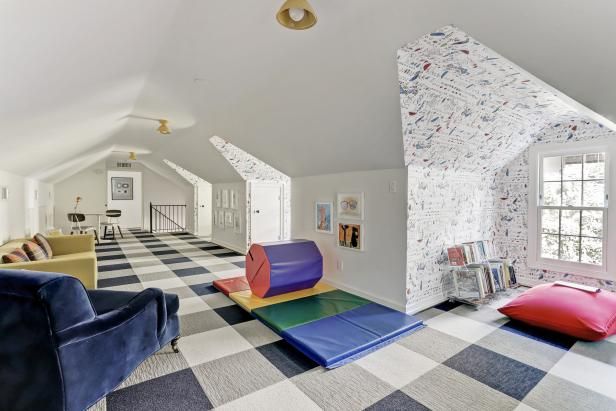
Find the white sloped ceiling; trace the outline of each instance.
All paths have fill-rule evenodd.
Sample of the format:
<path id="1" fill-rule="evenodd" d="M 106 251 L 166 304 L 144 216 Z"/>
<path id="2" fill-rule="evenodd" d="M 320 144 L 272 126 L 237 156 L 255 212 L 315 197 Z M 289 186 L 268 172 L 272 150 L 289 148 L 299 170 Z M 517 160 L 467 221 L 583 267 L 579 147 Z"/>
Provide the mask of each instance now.
<path id="1" fill-rule="evenodd" d="M 42 174 L 50 181 L 67 172 L 61 164 L 118 146 L 151 152 L 149 161 L 168 159 L 211 182 L 234 181 L 238 176 L 208 141 L 217 134 L 291 177 L 357 170 L 404 167 L 399 106 L 396 49 L 436 28 L 452 23 L 543 80 L 606 117 L 616 118 L 616 84 L 611 80 L 616 69 L 616 53 L 610 52 L 616 32 L 611 20 L 616 13 L 616 3 L 597 0 L 582 2 L 556 0 L 507 2 L 446 0 L 438 2 L 395 0 L 311 1 L 320 18 L 314 29 L 298 32 L 282 28 L 273 17 L 282 0 L 146 0 L 91 2 L 78 0 L 34 1 L 7 0 L 0 3 L 0 47 L 3 57 L 0 79 L 0 138 L 2 142 L 2 169 L 25 175 Z M 156 133 L 156 122 L 127 118 L 127 114 L 169 119 L 174 133 L 167 137 Z"/>

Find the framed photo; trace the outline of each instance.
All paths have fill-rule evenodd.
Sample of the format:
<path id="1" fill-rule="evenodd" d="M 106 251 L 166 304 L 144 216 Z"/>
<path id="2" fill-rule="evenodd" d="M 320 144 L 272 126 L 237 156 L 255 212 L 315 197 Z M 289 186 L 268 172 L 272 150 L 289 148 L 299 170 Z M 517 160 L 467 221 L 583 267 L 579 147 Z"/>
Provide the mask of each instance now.
<path id="1" fill-rule="evenodd" d="M 315 202 L 315 231 L 323 233 L 333 234 L 333 221 L 332 217 L 333 203 L 329 202 Z"/>
<path id="2" fill-rule="evenodd" d="M 230 193 L 230 207 L 233 209 L 237 209 L 238 207 L 238 192 L 235 190 L 231 190 Z"/>
<path id="3" fill-rule="evenodd" d="M 219 210 L 217 211 L 218 219 L 217 223 L 218 227 L 224 229 L 225 227 L 224 216 L 224 212 L 223 210 Z"/>
<path id="4" fill-rule="evenodd" d="M 133 177 L 111 177 L 112 193 L 112 200 L 133 200 Z"/>
<path id="5" fill-rule="evenodd" d="M 234 213 L 230 211 L 226 211 L 224 215 L 224 222 L 225 228 L 228 227 L 233 227 L 233 215 Z"/>
<path id="6" fill-rule="evenodd" d="M 215 194 L 215 206 L 219 208 L 222 206 L 221 199 L 221 191 L 219 190 L 217 190 Z"/>
<path id="7" fill-rule="evenodd" d="M 9 188 L 6 186 L 2 186 L 4 187 L 0 187 L 0 200 L 8 200 L 9 196 Z"/>
<path id="8" fill-rule="evenodd" d="M 337 193 L 337 217 L 340 219 L 352 219 L 363 220 L 364 216 L 364 192 L 360 193 Z"/>
<path id="9" fill-rule="evenodd" d="M 222 208 L 229 208 L 229 191 L 226 189 L 222 191 Z"/>
<path id="10" fill-rule="evenodd" d="M 338 246 L 342 248 L 358 251 L 364 251 L 364 239 L 363 226 L 362 224 L 346 223 L 338 223 Z"/>
<path id="11" fill-rule="evenodd" d="M 233 219 L 233 224 L 234 232 L 237 233 L 242 233 L 242 224 L 241 213 L 235 211 Z"/>

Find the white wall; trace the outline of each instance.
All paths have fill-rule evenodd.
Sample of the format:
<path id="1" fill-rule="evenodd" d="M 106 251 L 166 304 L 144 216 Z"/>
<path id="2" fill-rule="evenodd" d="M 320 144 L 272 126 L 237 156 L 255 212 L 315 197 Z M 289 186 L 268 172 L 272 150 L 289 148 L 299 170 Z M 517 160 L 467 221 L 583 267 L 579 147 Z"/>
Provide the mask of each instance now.
<path id="1" fill-rule="evenodd" d="M 56 225 L 66 231 L 69 225 L 66 214 L 73 211 L 75 197 L 79 194 L 83 199 L 79 207 L 79 211 L 105 212 L 107 202 L 107 168 L 114 168 L 109 164 L 102 161 L 56 184 L 55 189 L 56 206 L 55 211 Z M 133 163 L 132 171 L 142 171 L 143 197 L 143 229 L 149 229 L 149 203 L 180 204 L 187 204 L 187 209 L 192 211 L 193 197 L 193 187 L 187 184 L 181 185 L 171 181 L 139 163 Z M 191 212 L 187 210 L 187 230 L 192 231 L 193 227 L 193 217 Z"/>
<path id="2" fill-rule="evenodd" d="M 212 237 L 212 241 L 223 246 L 244 254 L 247 252 L 246 207 L 247 203 L 246 196 L 246 182 L 242 181 L 234 183 L 221 183 L 212 185 L 213 222 Z M 221 228 L 215 223 L 216 219 L 216 214 L 219 210 L 236 212 L 240 214 L 242 219 L 242 233 L 235 233 L 233 227 L 229 227 Z M 234 190 L 238 192 L 238 209 L 233 210 L 220 207 L 216 207 L 215 198 L 217 191 L 228 190 Z"/>
<path id="3" fill-rule="evenodd" d="M 32 235 L 39 231 L 43 231 L 53 226 L 53 187 L 49 184 L 32 179 L 25 178 L 16 174 L 0 171 L 0 187 L 9 187 L 9 199 L 0 201 L 0 243 L 17 238 L 21 238 Z M 36 200 L 34 194 L 36 190 L 38 194 Z"/>
<path id="4" fill-rule="evenodd" d="M 405 311 L 406 295 L 406 198 L 407 176 L 406 169 L 390 169 L 325 175 L 292 179 L 292 237 L 309 239 L 316 242 L 324 258 L 324 277 L 331 284 L 363 296 L 401 311 Z M 365 192 L 364 230 L 365 251 L 361 252 L 347 250 L 337 247 L 337 217 L 335 213 L 336 192 Z M 316 233 L 315 228 L 315 213 L 314 209 L 316 201 L 330 202 L 334 203 L 334 234 Z M 393 180 L 397 184 L 397 193 L 390 192 L 390 184 Z M 342 262 L 342 270 L 338 269 L 338 261 Z"/>

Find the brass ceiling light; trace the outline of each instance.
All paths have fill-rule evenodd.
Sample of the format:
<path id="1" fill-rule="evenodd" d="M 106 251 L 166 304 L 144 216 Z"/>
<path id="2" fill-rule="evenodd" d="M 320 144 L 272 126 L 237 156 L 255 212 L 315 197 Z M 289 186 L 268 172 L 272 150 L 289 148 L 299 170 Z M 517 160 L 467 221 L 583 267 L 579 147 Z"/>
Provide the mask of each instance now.
<path id="1" fill-rule="evenodd" d="M 160 125 L 157 130 L 160 133 L 166 135 L 171 134 L 171 130 L 168 125 L 168 120 L 163 119 L 159 119 L 158 121 L 160 124 Z"/>
<path id="2" fill-rule="evenodd" d="M 136 153 L 134 152 L 130 152 L 129 155 L 128 159 L 134 161 L 138 160 L 137 159 Z"/>
<path id="3" fill-rule="evenodd" d="M 286 0 L 277 13 L 276 18 L 281 25 L 290 29 L 297 30 L 302 30 L 307 29 L 315 25 L 317 21 L 317 18 L 314 10 L 307 0 Z"/>

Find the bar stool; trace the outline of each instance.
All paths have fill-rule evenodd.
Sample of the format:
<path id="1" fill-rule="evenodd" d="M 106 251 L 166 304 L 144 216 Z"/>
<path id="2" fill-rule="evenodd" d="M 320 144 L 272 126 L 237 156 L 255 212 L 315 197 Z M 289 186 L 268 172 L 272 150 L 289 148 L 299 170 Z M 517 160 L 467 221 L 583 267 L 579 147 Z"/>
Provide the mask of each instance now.
<path id="1" fill-rule="evenodd" d="M 107 210 L 105 214 L 107 218 L 107 222 L 102 222 L 100 226 L 104 227 L 103 235 L 103 239 L 108 239 L 107 235 L 107 231 L 110 226 L 112 230 L 112 239 L 115 240 L 115 228 L 117 227 L 119 233 L 122 239 L 124 237 L 121 228 L 119 224 L 119 218 L 121 217 L 122 211 L 120 210 L 111 209 Z"/>

